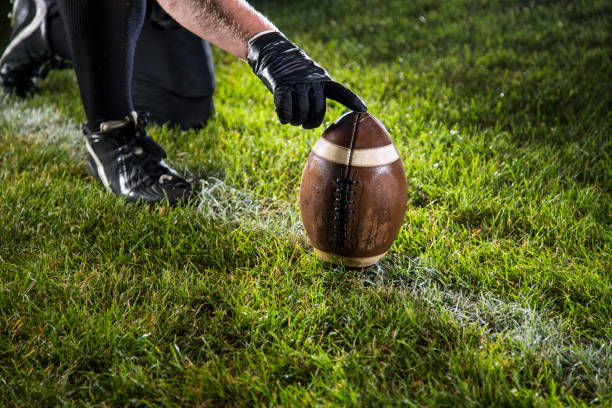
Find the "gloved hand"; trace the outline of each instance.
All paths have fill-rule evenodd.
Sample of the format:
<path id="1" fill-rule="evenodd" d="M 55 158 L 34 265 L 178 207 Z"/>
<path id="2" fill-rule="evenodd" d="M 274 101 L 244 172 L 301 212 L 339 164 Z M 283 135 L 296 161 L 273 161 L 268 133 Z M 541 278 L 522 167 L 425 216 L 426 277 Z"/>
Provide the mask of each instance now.
<path id="1" fill-rule="evenodd" d="M 315 128 L 321 125 L 324 118 L 326 107 L 326 98 L 332 99 L 357 112 L 365 112 L 367 108 L 364 102 L 355 94 L 347 88 L 331 79 L 327 71 L 314 62 L 304 51 L 288 40 L 279 32 L 265 32 L 255 36 L 249 41 L 248 62 L 253 71 L 273 94 L 277 114 L 282 124 L 302 125 L 306 129 Z"/>

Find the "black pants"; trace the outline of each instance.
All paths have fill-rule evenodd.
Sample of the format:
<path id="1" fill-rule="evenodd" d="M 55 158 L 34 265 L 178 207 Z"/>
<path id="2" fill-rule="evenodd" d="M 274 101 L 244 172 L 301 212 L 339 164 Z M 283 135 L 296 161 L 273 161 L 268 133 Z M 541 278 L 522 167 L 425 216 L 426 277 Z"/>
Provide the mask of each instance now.
<path id="1" fill-rule="evenodd" d="M 149 16 L 146 20 L 137 45 L 132 80 L 132 94 L 135 108 L 148 111 L 152 120 L 158 123 L 168 123 L 172 125 L 179 125 L 184 129 L 198 127 L 205 123 L 214 110 L 212 95 L 215 87 L 214 71 L 209 44 L 177 24 L 155 3 Z"/>
<path id="2" fill-rule="evenodd" d="M 159 124 L 177 125 L 184 129 L 201 127 L 208 119 L 214 111 L 213 94 L 215 86 L 214 69 L 209 44 L 180 26 L 154 2 L 150 2 L 147 18 L 137 43 L 131 85 L 133 103 L 136 110 L 149 112 L 152 121 Z M 54 0 L 47 0 L 49 9 L 47 26 L 50 30 L 49 34 L 52 51 L 66 59 L 71 59 L 67 36 Z"/>

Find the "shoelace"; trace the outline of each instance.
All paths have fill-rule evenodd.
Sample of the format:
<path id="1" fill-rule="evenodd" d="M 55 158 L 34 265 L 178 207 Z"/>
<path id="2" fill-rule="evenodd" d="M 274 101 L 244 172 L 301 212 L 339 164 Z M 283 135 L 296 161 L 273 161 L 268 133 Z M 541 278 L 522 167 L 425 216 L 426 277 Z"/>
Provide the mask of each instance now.
<path id="1" fill-rule="evenodd" d="M 139 165 L 144 171 L 145 178 L 149 179 L 150 183 L 158 182 L 160 177 L 164 175 L 171 175 L 166 167 L 160 164 L 161 160 L 167 157 L 165 150 L 151 137 L 147 133 L 145 128 L 149 121 L 149 114 L 146 112 L 139 112 L 136 127 L 136 132 L 134 140 L 130 144 L 133 152 L 138 161 Z"/>

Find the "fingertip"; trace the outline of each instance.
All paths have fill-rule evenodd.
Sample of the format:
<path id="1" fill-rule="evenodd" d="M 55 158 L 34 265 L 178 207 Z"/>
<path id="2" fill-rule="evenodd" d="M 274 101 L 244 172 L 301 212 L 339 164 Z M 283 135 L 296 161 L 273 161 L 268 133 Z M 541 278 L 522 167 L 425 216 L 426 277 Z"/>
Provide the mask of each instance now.
<path id="1" fill-rule="evenodd" d="M 358 99 L 352 108 L 355 112 L 362 113 L 368 112 L 367 111 L 368 109 L 366 104 L 360 99 Z"/>
<path id="2" fill-rule="evenodd" d="M 317 123 L 313 122 L 308 122 L 310 123 L 306 123 L 302 124 L 302 126 L 303 128 L 308 130 L 310 129 L 314 129 L 320 126 L 321 122 Z"/>

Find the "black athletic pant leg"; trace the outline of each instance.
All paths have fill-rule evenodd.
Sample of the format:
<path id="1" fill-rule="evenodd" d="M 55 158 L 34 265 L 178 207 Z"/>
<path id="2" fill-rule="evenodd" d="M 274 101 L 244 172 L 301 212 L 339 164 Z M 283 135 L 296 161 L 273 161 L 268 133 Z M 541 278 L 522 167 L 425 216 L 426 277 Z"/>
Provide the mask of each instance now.
<path id="1" fill-rule="evenodd" d="M 89 129 L 96 130 L 101 122 L 121 119 L 133 110 L 130 86 L 135 48 L 145 15 L 145 0 L 58 0 L 59 11 L 64 21 L 73 57 L 73 63 L 78 79 L 81 96 L 87 117 Z"/>

